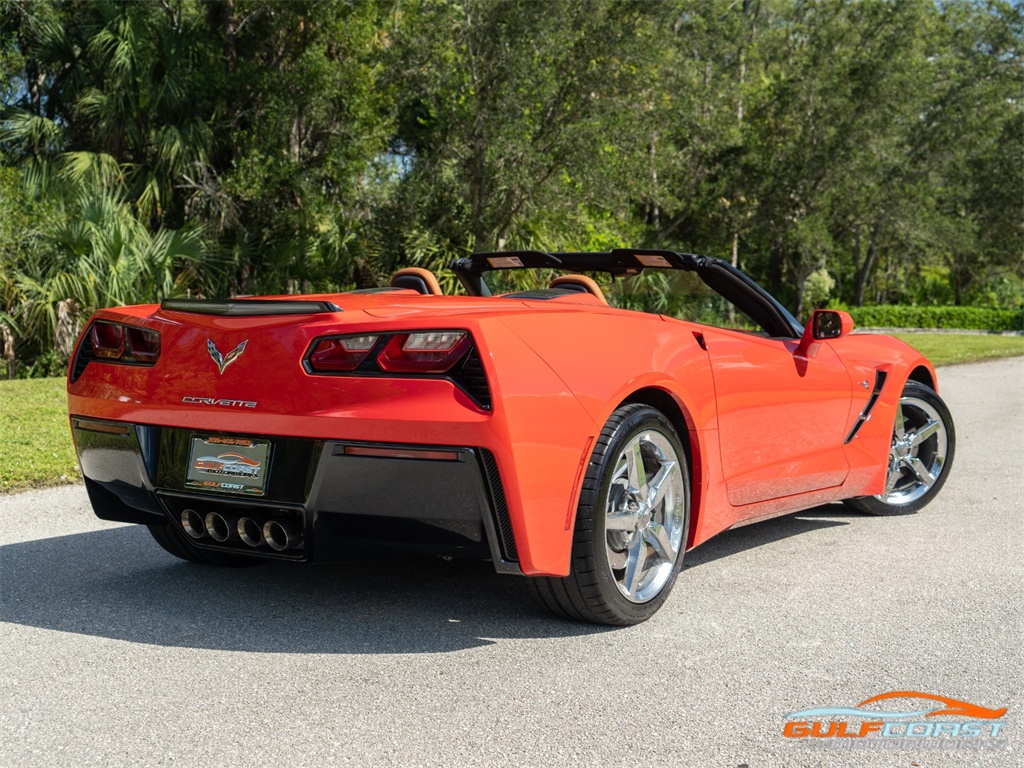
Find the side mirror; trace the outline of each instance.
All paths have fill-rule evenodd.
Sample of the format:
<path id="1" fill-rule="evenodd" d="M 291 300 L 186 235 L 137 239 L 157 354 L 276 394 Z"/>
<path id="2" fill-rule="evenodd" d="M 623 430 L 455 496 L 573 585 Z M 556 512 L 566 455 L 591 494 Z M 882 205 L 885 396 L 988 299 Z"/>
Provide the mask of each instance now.
<path id="1" fill-rule="evenodd" d="M 848 313 L 837 310 L 814 310 L 794 354 L 798 357 L 807 359 L 815 357 L 818 351 L 819 341 L 840 338 L 849 334 L 853 329 L 853 320 Z"/>
<path id="2" fill-rule="evenodd" d="M 815 310 L 812 314 L 811 320 L 809 324 L 813 330 L 814 339 L 819 340 L 840 338 L 852 332 L 854 325 L 852 318 L 847 312 L 836 310 Z"/>

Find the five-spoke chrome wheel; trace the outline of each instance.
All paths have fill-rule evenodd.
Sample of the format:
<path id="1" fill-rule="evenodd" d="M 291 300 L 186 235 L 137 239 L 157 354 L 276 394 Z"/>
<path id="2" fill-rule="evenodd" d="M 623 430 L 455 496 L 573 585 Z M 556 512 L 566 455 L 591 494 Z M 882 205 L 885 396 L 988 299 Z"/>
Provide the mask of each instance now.
<path id="1" fill-rule="evenodd" d="M 642 622 L 654 615 L 669 595 L 682 565 L 689 524 L 689 467 L 678 433 L 664 413 L 646 404 L 634 403 L 619 407 L 608 420 L 595 443 L 581 489 L 576 513 L 570 573 L 566 578 L 542 577 L 530 579 L 528 583 L 541 603 L 554 612 L 567 617 L 609 625 L 628 625 Z"/>
<path id="2" fill-rule="evenodd" d="M 915 381 L 907 381 L 896 409 L 884 491 L 878 495 L 847 500 L 848 504 L 862 511 L 878 515 L 895 515 L 912 513 L 924 506 L 937 494 L 949 473 L 955 451 L 955 430 L 949 411 L 939 396 L 930 388 Z"/>
<path id="3" fill-rule="evenodd" d="M 919 397 L 905 394 L 897 407 L 895 425 L 890 452 L 887 480 L 885 492 L 875 498 L 889 504 L 906 504 L 921 498 L 932 488 L 943 471 L 948 447 L 947 431 L 942 418 L 934 406 Z"/>
<path id="4" fill-rule="evenodd" d="M 632 602 L 643 603 L 659 594 L 672 574 L 683 541 L 685 516 L 682 469 L 677 452 L 663 433 L 647 430 L 631 438 L 618 457 L 608 493 L 605 514 L 606 556 L 616 584 L 622 595 Z"/>

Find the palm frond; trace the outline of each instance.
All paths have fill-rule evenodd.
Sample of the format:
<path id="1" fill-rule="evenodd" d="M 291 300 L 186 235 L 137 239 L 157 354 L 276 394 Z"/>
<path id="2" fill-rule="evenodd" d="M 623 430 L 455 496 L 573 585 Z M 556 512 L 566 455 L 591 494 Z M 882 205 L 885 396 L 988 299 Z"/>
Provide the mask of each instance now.
<path id="1" fill-rule="evenodd" d="M 62 163 L 62 172 L 71 183 L 84 190 L 89 190 L 98 193 L 106 189 L 119 188 L 123 183 L 123 170 L 114 157 L 106 153 L 96 152 L 77 151 L 64 153 L 61 157 Z"/>

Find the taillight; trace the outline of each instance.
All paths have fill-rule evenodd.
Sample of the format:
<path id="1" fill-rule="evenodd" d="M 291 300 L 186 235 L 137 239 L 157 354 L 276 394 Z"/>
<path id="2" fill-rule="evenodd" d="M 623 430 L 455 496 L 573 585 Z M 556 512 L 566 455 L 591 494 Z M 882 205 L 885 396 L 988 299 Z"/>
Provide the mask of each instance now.
<path id="1" fill-rule="evenodd" d="M 80 345 L 75 370 L 84 369 L 84 365 L 91 360 L 149 365 L 156 364 L 160 354 L 160 335 L 158 331 L 102 320 L 95 320 L 88 328 L 86 340 Z"/>
<path id="2" fill-rule="evenodd" d="M 379 339 L 378 335 L 359 335 L 320 340 L 315 346 L 309 356 L 309 365 L 314 371 L 327 372 L 345 372 L 355 370 L 368 356 Z"/>
<path id="3" fill-rule="evenodd" d="M 98 359 L 121 359 L 125 352 L 125 326 L 119 324 L 100 321 L 96 321 L 90 329 L 90 340 L 93 352 Z"/>
<path id="4" fill-rule="evenodd" d="M 95 320 L 88 326 L 84 338 L 79 345 L 70 369 L 70 382 L 75 383 L 91 362 L 98 362 L 146 366 L 153 366 L 159 359 L 161 347 L 161 337 L 158 331 L 105 320 Z"/>
<path id="5" fill-rule="evenodd" d="M 406 334 L 400 334 L 393 337 L 378 356 L 377 361 L 381 369 L 388 372 L 427 373 L 446 373 L 465 353 L 472 343 L 466 331 L 431 331 Z"/>
<path id="6" fill-rule="evenodd" d="M 302 364 L 307 373 L 317 375 L 352 374 L 362 377 L 443 376 L 464 392 L 482 409 L 490 410 L 491 396 L 480 355 L 469 332 L 465 330 L 429 330 L 411 332 L 405 331 L 320 337 L 313 340 L 303 358 Z"/>
<path id="7" fill-rule="evenodd" d="M 128 348 L 131 358 L 140 363 L 155 363 L 160 356 L 160 332 L 130 326 L 126 326 L 127 330 Z"/>

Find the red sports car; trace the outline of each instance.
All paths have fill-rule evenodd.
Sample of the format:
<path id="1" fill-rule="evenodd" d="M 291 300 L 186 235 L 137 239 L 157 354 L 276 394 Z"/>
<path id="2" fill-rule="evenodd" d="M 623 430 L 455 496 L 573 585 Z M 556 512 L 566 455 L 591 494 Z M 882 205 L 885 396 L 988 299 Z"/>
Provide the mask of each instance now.
<path id="1" fill-rule="evenodd" d="M 72 431 L 91 504 L 99 518 L 146 525 L 157 543 L 178 557 L 201 563 L 237 565 L 264 559 L 328 562 L 355 547 L 390 547 L 491 560 L 498 572 L 526 576 L 540 602 L 560 615 L 604 624 L 632 624 L 649 618 L 667 599 L 687 550 L 732 527 L 842 499 L 872 514 L 913 513 L 937 495 L 952 465 L 956 436 L 930 363 L 909 345 L 879 335 L 851 335 L 852 321 L 843 311 L 816 310 L 805 328 L 750 278 L 722 260 L 671 251 L 623 249 L 596 253 L 507 252 L 471 255 L 450 265 L 468 295 L 446 296 L 426 269 L 402 269 L 387 288 L 314 296 L 219 300 L 184 299 L 98 311 L 85 328 L 70 365 L 68 388 Z M 623 306 L 641 306 L 652 284 L 673 316 L 610 306 L 601 285 Z M 549 287 L 516 290 L 527 273 Z"/>

